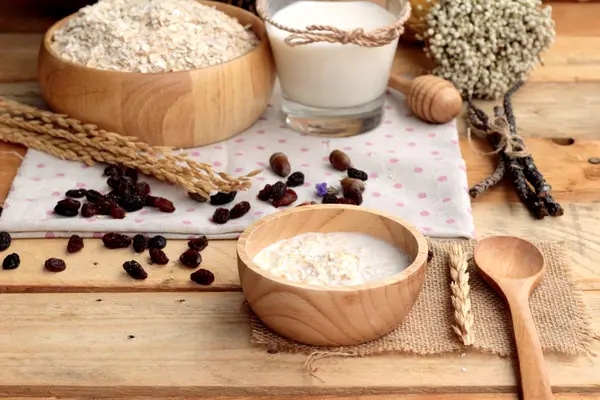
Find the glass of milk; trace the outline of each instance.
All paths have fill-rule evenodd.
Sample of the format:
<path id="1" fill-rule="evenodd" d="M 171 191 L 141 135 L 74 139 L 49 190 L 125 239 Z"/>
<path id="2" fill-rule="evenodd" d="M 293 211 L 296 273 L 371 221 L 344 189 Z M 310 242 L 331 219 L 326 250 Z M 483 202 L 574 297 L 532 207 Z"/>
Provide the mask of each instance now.
<path id="1" fill-rule="evenodd" d="M 283 41 L 290 33 L 267 23 L 267 30 L 275 61 L 283 97 L 282 108 L 288 126 L 297 131 L 328 136 L 350 136 L 369 131 L 378 126 L 382 118 L 384 97 L 397 45 L 398 39 L 379 47 L 365 47 L 353 44 L 330 43 L 320 42 L 291 46 Z M 369 1 L 270 0 L 268 4 L 271 19 L 276 23 L 292 29 L 304 29 L 310 25 L 328 25 L 346 31 L 362 28 L 367 32 L 389 26 L 397 21 L 397 17 L 381 6 Z"/>

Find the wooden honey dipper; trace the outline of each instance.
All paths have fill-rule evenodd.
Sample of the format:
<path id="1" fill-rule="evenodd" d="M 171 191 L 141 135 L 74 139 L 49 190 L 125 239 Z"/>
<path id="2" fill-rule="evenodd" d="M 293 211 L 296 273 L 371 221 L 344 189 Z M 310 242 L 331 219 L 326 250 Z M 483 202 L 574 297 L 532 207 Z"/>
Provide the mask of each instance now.
<path id="1" fill-rule="evenodd" d="M 408 106 L 415 115 L 426 122 L 437 124 L 443 124 L 451 121 L 458 116 L 462 108 L 462 97 L 454 85 L 445 79 L 431 75 L 422 75 L 412 80 L 391 74 L 388 81 L 388 86 L 405 94 Z"/>

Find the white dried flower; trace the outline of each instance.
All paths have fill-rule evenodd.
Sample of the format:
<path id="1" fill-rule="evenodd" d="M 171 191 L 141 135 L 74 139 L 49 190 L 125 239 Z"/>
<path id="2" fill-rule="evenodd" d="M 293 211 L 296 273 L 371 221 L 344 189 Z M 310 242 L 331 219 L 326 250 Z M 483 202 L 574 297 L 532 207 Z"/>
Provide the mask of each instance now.
<path id="1" fill-rule="evenodd" d="M 555 33 L 554 22 L 551 17 L 551 7 L 542 5 L 541 0 L 441 0 L 431 9 L 425 18 L 428 27 L 422 35 L 428 46 L 425 50 L 426 55 L 434 60 L 437 66 L 432 73 L 452 81 L 464 96 L 485 99 L 495 99 L 501 96 L 516 82 L 525 79 L 528 73 L 539 61 L 539 55 L 554 43 Z"/>

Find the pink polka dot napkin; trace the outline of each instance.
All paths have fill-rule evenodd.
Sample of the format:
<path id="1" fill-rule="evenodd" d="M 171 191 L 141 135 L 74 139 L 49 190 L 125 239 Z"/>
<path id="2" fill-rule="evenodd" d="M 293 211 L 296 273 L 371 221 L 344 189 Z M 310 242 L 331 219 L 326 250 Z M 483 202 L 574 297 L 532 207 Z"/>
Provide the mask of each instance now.
<path id="1" fill-rule="evenodd" d="M 101 216 L 88 219 L 81 217 L 68 218 L 53 215 L 52 210 L 57 201 L 63 198 L 66 191 L 75 188 L 91 188 L 102 191 L 109 190 L 102 175 L 103 165 L 88 167 L 76 162 L 64 161 L 34 150 L 28 152 L 13 184 L 0 219 L 0 229 L 10 231 L 14 237 L 63 237 L 76 233 L 83 236 L 100 236 L 107 231 L 157 233 L 173 238 L 185 238 L 191 235 L 205 234 L 213 238 L 236 238 L 252 221 L 279 210 L 257 199 L 255 194 L 267 183 L 273 183 L 279 179 L 268 167 L 269 156 L 276 151 L 286 153 L 292 165 L 292 171 L 302 171 L 306 178 L 304 186 L 295 188 L 299 198 L 295 205 L 308 200 L 321 201 L 316 195 L 315 185 L 323 182 L 339 187 L 339 181 L 346 175 L 330 167 L 328 156 L 333 149 L 343 149 L 351 158 L 354 166 L 369 173 L 363 205 L 382 210 L 407 220 L 430 237 L 471 237 L 475 235 L 467 187 L 466 167 L 460 152 L 455 122 L 444 125 L 429 125 L 412 116 L 405 105 L 403 96 L 395 91 L 387 94 L 384 121 L 375 131 L 349 138 L 326 138 L 302 135 L 285 127 L 279 113 L 279 89 L 275 90 L 272 104 L 256 124 L 245 132 L 227 141 L 185 151 L 197 160 L 210 163 L 218 170 L 237 175 L 265 166 L 264 173 L 255 178 L 253 186 L 248 192 L 239 192 L 234 204 L 245 199 L 253 205 L 251 211 L 240 219 L 221 225 L 213 224 L 210 219 L 216 207 L 207 203 L 201 204 L 191 200 L 183 189 L 148 178 L 154 195 L 167 197 L 175 203 L 176 211 L 170 214 L 147 208 L 127 215 L 125 219 L 117 220 Z"/>

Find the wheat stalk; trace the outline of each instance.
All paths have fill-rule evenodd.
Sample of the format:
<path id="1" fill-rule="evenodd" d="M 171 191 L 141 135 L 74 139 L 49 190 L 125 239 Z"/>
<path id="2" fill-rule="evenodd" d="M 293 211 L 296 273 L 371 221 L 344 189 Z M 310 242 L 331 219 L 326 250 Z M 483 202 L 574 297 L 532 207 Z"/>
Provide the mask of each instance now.
<path id="1" fill-rule="evenodd" d="M 467 257 L 458 245 L 452 245 L 449 251 L 450 269 L 451 280 L 452 302 L 454 309 L 454 316 L 456 324 L 452 325 L 453 330 L 459 337 L 465 346 L 469 346 L 474 344 L 473 314 L 471 308 L 471 302 L 469 294 L 470 289 L 469 284 L 469 274 L 467 271 Z"/>
<path id="2" fill-rule="evenodd" d="M 224 172 L 215 172 L 210 165 L 187 158 L 187 154 L 173 154 L 171 148 L 160 146 L 150 146 L 132 137 L 124 136 L 103 130 L 92 124 L 85 124 L 77 119 L 43 110 L 0 97 L 0 140 L 7 142 L 21 144 L 66 160 L 80 161 L 90 165 L 97 163 L 119 164 L 136 169 L 143 173 L 164 181 L 168 181 L 184 187 L 188 192 L 197 193 L 206 198 L 215 190 L 229 192 L 235 190 L 246 190 L 251 186 L 250 179 L 262 171 L 255 170 L 242 177 L 235 178 Z"/>

